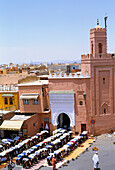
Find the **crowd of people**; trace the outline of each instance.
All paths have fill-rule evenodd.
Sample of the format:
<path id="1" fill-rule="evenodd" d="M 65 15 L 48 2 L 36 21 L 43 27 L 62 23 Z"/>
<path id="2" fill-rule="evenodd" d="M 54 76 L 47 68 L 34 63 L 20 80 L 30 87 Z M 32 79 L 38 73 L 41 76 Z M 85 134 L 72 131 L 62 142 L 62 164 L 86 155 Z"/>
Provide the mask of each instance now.
<path id="1" fill-rule="evenodd" d="M 49 133 L 48 131 L 44 130 L 45 131 L 41 131 L 41 133 L 39 133 L 34 136 L 29 138 L 22 141 L 20 139 L 17 135 L 16 139 L 17 138 L 16 142 L 15 140 L 8 139 L 4 139 L 1 141 L 5 144 L 3 146 L 2 144 L 2 149 L 0 153 L 0 164 L 4 162 L 6 162 L 10 160 L 10 158 L 15 157 L 19 154 L 23 152 L 26 149 L 30 148 L 35 145 L 38 141 L 41 141 L 45 139 L 43 138 L 46 138 L 48 133 Z"/>
<path id="2" fill-rule="evenodd" d="M 83 132 L 79 135 L 74 137 L 73 139 L 71 134 L 68 139 L 68 133 L 64 133 L 62 136 L 63 140 L 63 145 L 53 152 L 49 154 L 48 158 L 47 156 L 47 161 L 49 166 L 52 165 L 55 167 L 54 164 L 55 161 L 54 160 L 55 158 L 57 163 L 58 162 L 62 160 L 66 155 L 70 154 L 71 150 L 72 151 L 82 144 L 84 140 L 85 141 L 87 138 L 87 132 L 85 131 Z"/>
<path id="3" fill-rule="evenodd" d="M 19 165 L 23 165 L 23 167 L 28 168 L 39 162 L 41 160 L 45 158 L 47 158 L 47 162 L 49 166 L 52 164 L 55 170 L 55 162 L 61 161 L 62 159 L 83 142 L 87 137 L 87 132 L 84 132 L 78 136 L 77 136 L 73 138 L 72 135 L 72 131 L 68 131 L 65 129 L 60 128 L 54 131 L 52 136 L 48 137 L 48 133 L 50 133 L 46 130 L 44 130 L 34 136 L 22 141 L 15 145 L 5 150 L 0 153 L 1 162 L 7 161 L 11 158 L 9 157 L 17 157 L 16 160 L 16 164 Z"/>

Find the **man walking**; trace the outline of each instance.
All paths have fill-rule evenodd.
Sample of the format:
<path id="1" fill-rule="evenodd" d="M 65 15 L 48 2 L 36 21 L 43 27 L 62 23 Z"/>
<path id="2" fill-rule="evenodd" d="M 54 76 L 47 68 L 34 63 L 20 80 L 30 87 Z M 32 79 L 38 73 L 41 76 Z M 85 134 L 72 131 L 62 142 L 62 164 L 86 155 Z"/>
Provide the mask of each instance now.
<path id="1" fill-rule="evenodd" d="M 99 161 L 98 152 L 96 152 L 93 156 L 92 161 L 93 159 L 94 165 L 94 170 L 97 170 L 98 169 Z"/>

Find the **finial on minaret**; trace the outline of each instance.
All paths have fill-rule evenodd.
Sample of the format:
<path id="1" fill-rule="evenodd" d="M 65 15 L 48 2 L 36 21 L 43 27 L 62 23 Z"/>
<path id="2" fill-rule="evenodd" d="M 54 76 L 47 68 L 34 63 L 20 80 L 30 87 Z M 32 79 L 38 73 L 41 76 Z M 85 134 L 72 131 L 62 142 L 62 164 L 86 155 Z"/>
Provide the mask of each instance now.
<path id="1" fill-rule="evenodd" d="M 97 19 L 97 25 L 99 25 L 99 19 Z"/>
<path id="2" fill-rule="evenodd" d="M 105 23 L 105 30 L 107 27 L 107 17 L 108 16 L 104 17 Z"/>

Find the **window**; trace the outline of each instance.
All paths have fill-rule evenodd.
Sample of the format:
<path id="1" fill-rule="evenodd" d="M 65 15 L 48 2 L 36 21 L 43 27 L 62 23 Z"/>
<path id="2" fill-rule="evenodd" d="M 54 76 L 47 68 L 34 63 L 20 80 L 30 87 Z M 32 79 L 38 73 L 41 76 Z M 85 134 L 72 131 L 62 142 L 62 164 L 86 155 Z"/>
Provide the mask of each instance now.
<path id="1" fill-rule="evenodd" d="M 102 53 L 102 43 L 99 43 L 99 53 Z"/>
<path id="2" fill-rule="evenodd" d="M 33 126 L 35 126 L 35 123 L 33 123 Z"/>
<path id="3" fill-rule="evenodd" d="M 24 99 L 23 103 L 24 105 L 28 105 L 29 103 L 29 99 Z"/>
<path id="4" fill-rule="evenodd" d="M 86 131 L 86 124 L 81 124 L 81 132 Z"/>
<path id="5" fill-rule="evenodd" d="M 106 109 L 104 107 L 104 114 L 106 114 Z"/>
<path id="6" fill-rule="evenodd" d="M 39 103 L 38 99 L 33 99 L 33 104 L 35 105 L 39 104 Z"/>
<path id="7" fill-rule="evenodd" d="M 93 45 L 92 43 L 91 50 L 92 55 L 93 53 Z"/>
<path id="8" fill-rule="evenodd" d="M 10 105 L 13 105 L 13 99 L 11 97 L 9 100 Z"/>
<path id="9" fill-rule="evenodd" d="M 105 84 L 105 78 L 103 78 L 103 84 Z"/>
<path id="10" fill-rule="evenodd" d="M 44 120 L 44 122 L 49 122 L 49 118 L 45 117 Z"/>
<path id="11" fill-rule="evenodd" d="M 79 105 L 83 105 L 83 101 L 81 101 L 80 100 Z"/>
<path id="12" fill-rule="evenodd" d="M 5 104 L 8 104 L 8 99 L 6 97 L 4 100 Z"/>

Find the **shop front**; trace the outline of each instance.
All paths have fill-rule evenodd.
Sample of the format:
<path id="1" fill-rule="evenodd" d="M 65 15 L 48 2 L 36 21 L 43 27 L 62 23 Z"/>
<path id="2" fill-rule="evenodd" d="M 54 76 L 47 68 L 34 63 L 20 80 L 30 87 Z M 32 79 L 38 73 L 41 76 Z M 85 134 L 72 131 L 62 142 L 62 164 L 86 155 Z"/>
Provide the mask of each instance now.
<path id="1" fill-rule="evenodd" d="M 24 121 L 22 120 L 4 120 L 1 126 L 0 125 L 0 129 L 2 132 L 2 138 L 8 138 L 13 139 L 17 136 L 21 136 L 20 135 L 22 132 L 22 126 Z"/>

